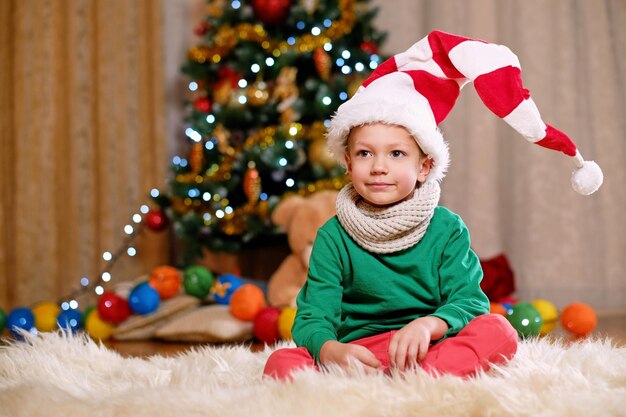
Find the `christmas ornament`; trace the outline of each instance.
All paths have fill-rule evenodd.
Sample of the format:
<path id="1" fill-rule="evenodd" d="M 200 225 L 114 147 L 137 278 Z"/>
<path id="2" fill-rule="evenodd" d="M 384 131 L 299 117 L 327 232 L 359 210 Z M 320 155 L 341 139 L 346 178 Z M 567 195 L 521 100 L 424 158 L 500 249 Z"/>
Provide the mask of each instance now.
<path id="1" fill-rule="evenodd" d="M 281 23 L 286 19 L 289 14 L 291 4 L 291 0 L 252 0 L 251 3 L 256 18 L 266 24 L 273 25 Z"/>
<path id="2" fill-rule="evenodd" d="M 231 145 L 229 140 L 230 136 L 229 132 L 225 129 L 223 125 L 219 124 L 214 128 L 213 135 L 217 142 L 217 146 L 220 153 L 231 156 L 234 156 L 235 150 Z M 222 165 L 226 166 L 223 161 Z"/>
<path id="3" fill-rule="evenodd" d="M 198 97 L 193 103 L 193 107 L 197 110 L 204 113 L 208 113 L 211 111 L 212 107 L 211 101 L 206 97 Z"/>
<path id="4" fill-rule="evenodd" d="M 295 319 L 296 312 L 296 308 L 292 307 L 285 307 L 281 312 L 278 321 L 278 326 L 279 332 L 283 340 L 292 340 L 292 334 L 291 330 Z"/>
<path id="5" fill-rule="evenodd" d="M 149 314 L 157 310 L 160 303 L 160 298 L 158 292 L 151 286 L 146 281 L 137 285 L 131 292 L 128 299 L 128 303 L 131 310 L 135 313 L 142 315 Z"/>
<path id="6" fill-rule="evenodd" d="M 498 314 L 506 317 L 507 313 L 507 311 L 505 307 L 501 304 L 500 303 L 490 302 L 490 313 L 493 314 Z"/>
<path id="7" fill-rule="evenodd" d="M 558 312 L 556 307 L 550 302 L 546 300 L 539 299 L 531 302 L 532 305 L 537 309 L 540 314 L 542 318 L 543 322 L 542 326 L 540 330 L 540 335 L 544 336 L 554 330 L 556 326 L 558 319 Z"/>
<path id="8" fill-rule="evenodd" d="M 536 308 L 529 303 L 525 302 L 521 302 L 514 305 L 507 312 L 506 318 L 517 331 L 520 337 L 533 337 L 538 335 L 542 324 L 542 320 L 540 315 Z"/>
<path id="9" fill-rule="evenodd" d="M 200 23 L 194 28 L 194 33 L 198 36 L 203 36 L 207 31 L 209 27 L 209 26 L 208 22 L 205 21 Z"/>
<path id="10" fill-rule="evenodd" d="M 97 309 L 100 317 L 105 321 L 114 324 L 118 324 L 124 321 L 130 316 L 131 312 L 128 301 L 113 292 L 105 291 L 98 300 Z"/>
<path id="11" fill-rule="evenodd" d="M 207 268 L 200 266 L 189 266 L 184 272 L 184 281 L 183 283 L 186 293 L 201 299 L 205 298 L 210 292 L 214 282 L 214 276 Z"/>
<path id="12" fill-rule="evenodd" d="M 311 162 L 318 164 L 327 170 L 331 169 L 337 165 L 335 158 L 332 155 L 327 147 L 325 139 L 315 139 L 310 144 L 308 153 Z"/>
<path id="13" fill-rule="evenodd" d="M 61 310 L 60 306 L 58 304 L 51 302 L 43 302 L 37 304 L 32 310 L 33 314 L 35 318 L 35 326 L 39 332 L 45 332 L 52 331 L 57 329 L 57 318 Z"/>
<path id="14" fill-rule="evenodd" d="M 82 328 L 82 321 L 83 317 L 81 311 L 74 309 L 69 309 L 60 312 L 57 318 L 57 323 L 58 327 L 64 330 L 68 330 L 73 333 Z"/>
<path id="15" fill-rule="evenodd" d="M 233 292 L 229 302 L 231 314 L 238 319 L 246 321 L 252 321 L 256 316 L 265 306 L 265 296 L 262 290 L 253 284 L 244 284 Z"/>
<path id="16" fill-rule="evenodd" d="M 211 0 L 207 6 L 207 15 L 211 17 L 213 17 L 220 18 L 223 14 L 224 9 L 225 5 L 224 4 L 225 0 Z"/>
<path id="17" fill-rule="evenodd" d="M 573 303 L 565 307 L 561 313 L 561 323 L 564 329 L 573 334 L 579 336 L 585 336 L 594 330 L 597 324 L 597 317 L 595 311 L 588 305 L 584 303 L 578 302 L 577 303 Z"/>
<path id="18" fill-rule="evenodd" d="M 148 283 L 152 287 L 157 291 L 161 300 L 165 300 L 171 298 L 179 293 L 181 288 L 182 280 L 181 274 L 179 270 L 170 266 L 159 266 L 152 270 Z"/>
<path id="19" fill-rule="evenodd" d="M 215 85 L 213 93 L 213 97 L 216 103 L 223 105 L 229 102 L 230 97 L 233 89 L 228 82 L 219 82 Z"/>
<path id="20" fill-rule="evenodd" d="M 25 330 L 30 332 L 33 329 L 35 320 L 34 316 L 31 310 L 25 307 L 19 307 L 12 310 L 7 317 L 6 321 L 6 325 L 9 330 L 13 335 L 17 337 L 21 336 L 19 333 L 19 329 Z"/>
<path id="21" fill-rule="evenodd" d="M 220 276 L 219 275 L 218 279 L 214 284 L 211 290 L 215 303 L 227 305 L 230 303 L 230 299 L 235 290 L 236 290 L 244 284 L 243 280 L 239 277 L 233 274 L 224 274 Z"/>
<path id="22" fill-rule="evenodd" d="M 323 80 L 328 80 L 330 75 L 331 65 L 331 59 L 328 53 L 327 53 L 323 48 L 319 47 L 314 50 L 313 54 L 313 58 L 316 70 L 320 76 Z"/>
<path id="23" fill-rule="evenodd" d="M 278 320 L 281 312 L 279 308 L 273 307 L 265 307 L 258 313 L 254 319 L 253 328 L 253 333 L 258 340 L 265 343 L 270 344 L 275 342 L 281 337 L 278 328 Z"/>
<path id="24" fill-rule="evenodd" d="M 166 215 L 162 211 L 158 210 L 150 210 L 146 217 L 146 224 L 149 229 L 153 231 L 160 231 L 165 229 L 168 225 L 168 221 Z"/>
<path id="25" fill-rule="evenodd" d="M 360 45 L 360 49 L 365 52 L 371 55 L 378 54 L 378 47 L 375 42 L 371 41 L 363 41 Z"/>
<path id="26" fill-rule="evenodd" d="M 204 164 L 204 146 L 202 142 L 195 142 L 192 146 L 189 157 L 189 162 L 193 173 L 197 174 L 201 172 Z"/>
<path id="27" fill-rule="evenodd" d="M 319 5 L 319 0 L 300 0 L 300 4 L 304 7 L 308 14 L 313 14 L 317 9 Z"/>
<path id="28" fill-rule="evenodd" d="M 106 340 L 110 338 L 115 330 L 115 326 L 102 320 L 98 312 L 93 310 L 87 317 L 85 321 L 85 329 L 90 336 L 94 339 L 99 340 Z"/>
<path id="29" fill-rule="evenodd" d="M 243 186 L 244 192 L 246 196 L 250 202 L 254 202 L 258 201 L 261 191 L 261 179 L 258 171 L 254 162 L 250 161 L 243 180 Z"/>
<path id="30" fill-rule="evenodd" d="M 266 104 L 269 98 L 269 94 L 266 83 L 262 81 L 257 81 L 250 86 L 247 93 L 248 103 L 253 106 L 261 106 Z"/>

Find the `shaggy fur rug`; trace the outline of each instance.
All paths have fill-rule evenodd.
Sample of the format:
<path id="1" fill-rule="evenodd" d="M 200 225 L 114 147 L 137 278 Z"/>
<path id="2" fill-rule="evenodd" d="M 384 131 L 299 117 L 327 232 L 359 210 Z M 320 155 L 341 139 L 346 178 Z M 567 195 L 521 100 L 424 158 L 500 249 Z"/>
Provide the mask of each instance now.
<path id="1" fill-rule="evenodd" d="M 126 358 L 82 336 L 70 336 L 59 333 L 48 333 L 0 348 L 0 416 L 105 416 L 112 417 L 135 416 L 291 416 L 538 416 L 626 416 L 626 347 L 615 347 L 609 340 L 589 340 L 571 344 L 543 339 L 522 342 L 516 357 L 506 365 L 468 380 L 447 376 L 435 379 L 420 371 L 402 376 L 366 375 L 356 369 L 347 373 L 334 369 L 324 373 L 301 371 L 292 383 L 281 383 L 261 376 L 263 366 L 273 347 L 254 354 L 244 346 L 231 346 L 198 348 L 175 357 Z"/>

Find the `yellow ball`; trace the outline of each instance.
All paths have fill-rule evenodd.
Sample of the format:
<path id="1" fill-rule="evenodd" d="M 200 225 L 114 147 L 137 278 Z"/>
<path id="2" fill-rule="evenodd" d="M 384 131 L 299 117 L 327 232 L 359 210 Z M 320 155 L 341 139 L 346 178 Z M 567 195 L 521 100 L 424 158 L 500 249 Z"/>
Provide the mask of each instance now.
<path id="1" fill-rule="evenodd" d="M 278 325 L 279 333 L 282 339 L 287 340 L 292 339 L 292 332 L 291 332 L 295 317 L 296 313 L 296 308 L 292 307 L 285 307 L 281 312 L 278 319 Z"/>
<path id="2" fill-rule="evenodd" d="M 538 311 L 543 321 L 542 326 L 540 330 L 540 335 L 544 336 L 553 331 L 557 325 L 558 319 L 558 311 L 556 307 L 551 302 L 542 299 L 538 299 L 531 302 L 531 303 Z"/>
<path id="3" fill-rule="evenodd" d="M 51 302 L 43 302 L 37 304 L 32 310 L 33 314 L 35 318 L 35 326 L 39 332 L 46 332 L 55 330 L 58 328 L 57 321 L 57 317 L 61 310 L 60 306 L 58 304 Z"/>
<path id="4" fill-rule="evenodd" d="M 115 326 L 102 320 L 99 315 L 98 311 L 94 311 L 90 313 L 86 320 L 85 327 L 88 334 L 93 338 L 99 340 L 106 340 L 110 338 L 115 330 Z"/>

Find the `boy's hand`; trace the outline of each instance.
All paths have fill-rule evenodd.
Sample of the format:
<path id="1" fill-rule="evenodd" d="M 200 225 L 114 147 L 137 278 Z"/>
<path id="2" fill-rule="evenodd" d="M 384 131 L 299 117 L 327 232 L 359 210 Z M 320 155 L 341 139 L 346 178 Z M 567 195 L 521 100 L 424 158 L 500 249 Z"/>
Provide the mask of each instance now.
<path id="1" fill-rule="evenodd" d="M 447 323 L 443 320 L 439 318 L 431 316 L 417 318 L 411 322 L 394 334 L 389 345 L 389 354 L 390 364 L 401 371 L 421 360 L 426 356 L 431 340 L 438 340 L 445 334 L 448 329 Z"/>
<path id="2" fill-rule="evenodd" d="M 320 362 L 325 365 L 332 364 L 337 364 L 344 368 L 347 368 L 351 360 L 355 360 L 361 363 L 364 367 L 366 371 L 373 371 L 382 365 L 381 364 L 372 352 L 363 346 L 352 344 L 341 343 L 337 341 L 329 340 L 323 344 L 320 353 Z"/>

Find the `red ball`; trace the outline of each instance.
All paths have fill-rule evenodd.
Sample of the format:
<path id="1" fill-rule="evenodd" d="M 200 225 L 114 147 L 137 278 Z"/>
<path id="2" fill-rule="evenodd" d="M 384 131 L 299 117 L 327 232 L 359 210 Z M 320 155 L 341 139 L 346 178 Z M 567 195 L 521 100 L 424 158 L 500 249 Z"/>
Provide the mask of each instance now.
<path id="1" fill-rule="evenodd" d="M 597 324 L 597 317 L 595 312 L 592 307 L 584 303 L 577 302 L 569 305 L 563 309 L 560 315 L 561 323 L 564 329 L 578 336 L 585 336 L 594 330 Z"/>
<path id="2" fill-rule="evenodd" d="M 116 325 L 127 319 L 131 315 L 131 310 L 127 300 L 112 292 L 107 291 L 101 296 L 98 302 L 97 308 L 100 318 L 105 321 Z"/>
<path id="3" fill-rule="evenodd" d="M 198 36 L 203 36 L 207 31 L 209 27 L 209 26 L 208 22 L 204 21 L 206 22 L 202 22 L 195 27 L 194 29 L 194 33 Z"/>
<path id="4" fill-rule="evenodd" d="M 280 337 L 278 326 L 278 321 L 281 310 L 275 307 L 266 307 L 258 313 L 254 320 L 253 327 L 253 332 L 256 338 L 265 343 L 271 344 L 277 341 Z"/>
<path id="5" fill-rule="evenodd" d="M 367 53 L 371 55 L 376 54 L 378 54 L 378 46 L 372 41 L 363 41 L 360 46 L 360 49 Z"/>
<path id="6" fill-rule="evenodd" d="M 291 0 L 252 0 L 252 6 L 255 16 L 264 23 L 271 25 L 281 23 L 286 19 L 289 14 L 291 4 Z"/>
<path id="7" fill-rule="evenodd" d="M 168 226 L 168 222 L 167 217 L 162 211 L 158 210 L 151 210 L 146 216 L 146 224 L 149 229 L 153 231 L 160 231 L 164 229 Z"/>
<path id="8" fill-rule="evenodd" d="M 206 97 L 201 97 L 197 99 L 196 99 L 193 104 L 194 108 L 199 111 L 204 113 L 208 113 L 210 112 L 212 108 L 212 104 L 210 100 Z"/>

